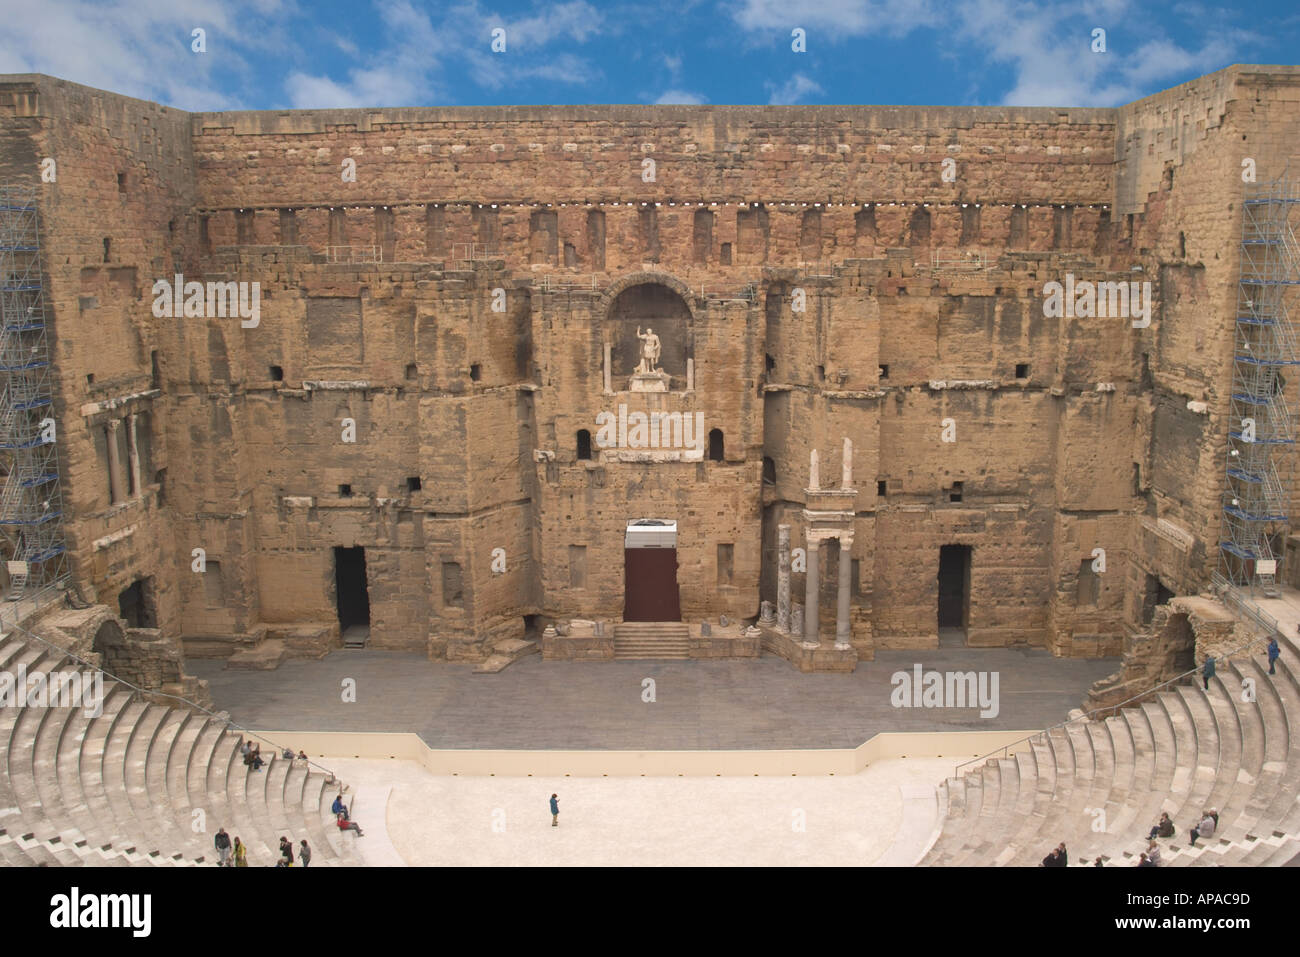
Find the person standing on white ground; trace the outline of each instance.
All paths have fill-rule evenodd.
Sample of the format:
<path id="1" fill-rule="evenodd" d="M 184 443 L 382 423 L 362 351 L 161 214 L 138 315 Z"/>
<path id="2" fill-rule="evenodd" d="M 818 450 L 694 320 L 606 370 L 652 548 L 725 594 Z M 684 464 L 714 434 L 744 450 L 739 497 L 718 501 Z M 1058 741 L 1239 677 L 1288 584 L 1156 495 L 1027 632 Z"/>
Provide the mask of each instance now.
<path id="1" fill-rule="evenodd" d="M 553 793 L 550 798 L 550 810 L 553 817 L 552 826 L 558 826 L 558 815 L 559 811 L 558 804 L 558 799 L 557 795 Z"/>

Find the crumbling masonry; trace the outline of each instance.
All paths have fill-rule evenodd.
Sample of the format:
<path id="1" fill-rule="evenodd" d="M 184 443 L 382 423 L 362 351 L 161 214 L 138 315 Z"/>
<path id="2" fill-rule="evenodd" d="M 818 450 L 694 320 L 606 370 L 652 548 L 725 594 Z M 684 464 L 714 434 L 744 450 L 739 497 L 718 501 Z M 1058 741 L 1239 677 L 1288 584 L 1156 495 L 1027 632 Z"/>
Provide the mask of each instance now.
<path id="1" fill-rule="evenodd" d="M 1300 168 L 1300 68 L 1235 66 L 1118 109 L 655 106 L 452 108 L 187 113 L 33 74 L 0 77 L 0 182 L 38 187 L 69 567 L 85 593 L 197 655 L 322 655 L 350 625 L 369 625 L 368 645 L 478 661 L 529 627 L 576 618 L 617 622 L 628 608 L 624 534 L 638 519 L 676 521 L 676 585 L 682 621 L 763 619 L 764 646 L 832 668 L 882 648 L 933 648 L 948 625 L 974 646 L 1036 645 L 1074 657 L 1117 653 L 1172 595 L 1202 590 L 1218 560 L 1244 162 L 1264 181 Z M 1093 311 L 1051 308 L 1052 282 L 1150 291 L 1150 313 Z M 247 283 L 258 309 L 188 305 L 188 283 Z M 658 360 L 643 363 L 652 328 Z"/>

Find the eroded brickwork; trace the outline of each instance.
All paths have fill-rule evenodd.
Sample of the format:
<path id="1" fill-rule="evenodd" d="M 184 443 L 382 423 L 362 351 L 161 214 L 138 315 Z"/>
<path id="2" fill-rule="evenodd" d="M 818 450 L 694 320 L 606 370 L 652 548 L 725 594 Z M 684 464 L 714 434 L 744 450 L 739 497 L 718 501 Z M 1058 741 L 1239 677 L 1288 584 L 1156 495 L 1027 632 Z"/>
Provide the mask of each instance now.
<path id="1" fill-rule="evenodd" d="M 776 601 L 777 526 L 803 547 L 810 453 L 819 452 L 823 486 L 839 485 L 843 438 L 853 446 L 852 640 L 864 658 L 876 647 L 934 647 L 938 640 L 941 548 L 968 545 L 967 568 L 954 578 L 967 642 L 978 647 L 1028 643 L 1068 655 L 1117 654 L 1164 594 L 1197 590 L 1216 563 L 1243 157 L 1267 180 L 1300 157 L 1300 69 L 1233 67 L 1119 109 L 792 107 L 451 108 L 188 114 L 43 77 L 0 77 L 0 181 L 38 182 L 41 157 L 58 160 L 58 182 L 42 184 L 42 220 L 58 353 L 60 448 L 71 511 L 69 542 L 76 574 L 108 603 L 139 582 L 147 619 L 128 623 L 184 638 L 191 654 L 219 654 L 281 638 L 294 654 L 316 654 L 340 640 L 339 549 L 364 548 L 371 645 L 474 661 L 533 622 L 623 615 L 623 530 L 639 517 L 677 520 L 681 612 L 686 619 L 757 617 L 761 600 Z M 1152 321 L 1049 315 L 1045 283 L 1150 282 Z M 154 316 L 154 282 L 258 282 L 260 317 Z M 644 451 L 600 448 L 598 416 L 621 410 L 701 421 L 698 448 Z M 667 392 L 631 391 L 643 327 L 660 334 Z M 839 547 L 822 551 L 821 635 L 834 637 Z M 806 594 L 801 564 L 791 578 L 796 603 Z"/>

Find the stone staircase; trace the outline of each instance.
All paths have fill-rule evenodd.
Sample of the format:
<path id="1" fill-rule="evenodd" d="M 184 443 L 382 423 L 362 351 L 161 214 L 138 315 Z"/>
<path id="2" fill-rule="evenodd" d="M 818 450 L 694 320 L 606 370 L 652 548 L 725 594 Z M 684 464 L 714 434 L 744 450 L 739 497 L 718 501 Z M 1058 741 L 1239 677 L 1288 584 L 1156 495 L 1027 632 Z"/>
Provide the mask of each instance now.
<path id="1" fill-rule="evenodd" d="M 1058 843 L 1066 842 L 1072 865 L 1090 863 L 1100 855 L 1108 865 L 1135 865 L 1161 812 L 1168 812 L 1176 827 L 1175 837 L 1159 840 L 1162 866 L 1281 866 L 1300 853 L 1300 649 L 1285 636 L 1276 675 L 1268 676 L 1262 642 L 1224 662 L 1205 693 L 1199 680 L 1163 690 L 1103 720 L 1076 720 L 1031 739 L 1028 750 L 987 762 L 939 785 L 940 835 L 920 863 L 933 866 L 989 865 L 1036 866 Z M 1219 825 L 1214 836 L 1190 847 L 1187 836 L 1205 808 L 1219 809 Z M 1254 680 L 1253 700 L 1244 700 L 1243 681 Z"/>
<path id="2" fill-rule="evenodd" d="M 621 622 L 614 626 L 614 659 L 689 659 L 689 630 L 687 624 L 680 622 Z"/>
<path id="3" fill-rule="evenodd" d="M 197 866 L 217 863 L 212 841 L 219 826 L 246 844 L 249 867 L 275 864 L 281 834 L 297 843 L 305 837 L 313 849 L 312 866 L 358 865 L 352 834 L 340 834 L 328 809 L 338 785 L 328 785 L 325 774 L 266 751 L 267 763 L 259 773 L 244 765 L 239 749 L 242 738 L 228 728 L 224 717 L 151 703 L 129 686 L 105 677 L 101 712 L 89 707 L 25 707 L 25 702 L 0 709 L 0 865 L 39 866 Z M 13 632 L 0 638 L 0 669 L 14 672 L 22 664 L 28 674 L 89 670 L 59 650 Z"/>

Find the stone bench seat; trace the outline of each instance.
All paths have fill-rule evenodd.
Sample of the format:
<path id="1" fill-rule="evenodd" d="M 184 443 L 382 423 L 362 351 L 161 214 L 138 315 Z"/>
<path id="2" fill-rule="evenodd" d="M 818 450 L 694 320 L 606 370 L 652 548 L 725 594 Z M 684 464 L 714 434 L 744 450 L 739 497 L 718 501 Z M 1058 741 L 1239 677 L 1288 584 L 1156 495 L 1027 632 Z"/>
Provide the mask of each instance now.
<path id="1" fill-rule="evenodd" d="M 327 776 L 303 762 L 282 760 L 274 749 L 267 750 L 268 762 L 260 773 L 243 764 L 239 735 L 229 729 L 224 715 L 214 716 L 147 701 L 131 687 L 104 676 L 102 713 L 88 715 L 82 707 L 0 707 L 0 866 L 211 866 L 218 860 L 212 837 L 220 826 L 247 845 L 249 866 L 269 865 L 278 860 L 279 835 L 311 843 L 314 866 L 354 865 L 359 862 L 352 844 L 334 828 L 328 806 L 338 785 L 327 785 Z M 0 668 L 26 668 L 29 673 L 87 669 L 58 649 L 13 633 L 0 638 Z"/>

